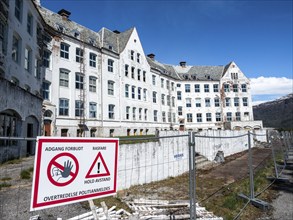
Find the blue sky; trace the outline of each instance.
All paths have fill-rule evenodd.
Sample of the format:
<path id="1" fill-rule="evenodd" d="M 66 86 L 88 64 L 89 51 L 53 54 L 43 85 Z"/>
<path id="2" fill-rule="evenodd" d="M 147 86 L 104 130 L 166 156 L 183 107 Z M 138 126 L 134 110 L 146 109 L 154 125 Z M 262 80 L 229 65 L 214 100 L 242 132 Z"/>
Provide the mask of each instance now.
<path id="1" fill-rule="evenodd" d="M 95 31 L 99 30 L 103 27 L 113 30 L 124 31 L 132 27 L 136 27 L 146 55 L 153 52 L 159 62 L 176 65 L 181 61 L 185 61 L 190 65 L 225 65 L 234 60 L 246 76 L 250 78 L 254 102 L 256 103 L 274 99 L 293 92 L 292 69 L 292 0 L 240 0 L 236 1 L 224 0 L 205 1 L 191 0 L 107 0 L 41 0 L 41 5 L 55 12 L 63 8 L 71 12 L 70 19 Z"/>

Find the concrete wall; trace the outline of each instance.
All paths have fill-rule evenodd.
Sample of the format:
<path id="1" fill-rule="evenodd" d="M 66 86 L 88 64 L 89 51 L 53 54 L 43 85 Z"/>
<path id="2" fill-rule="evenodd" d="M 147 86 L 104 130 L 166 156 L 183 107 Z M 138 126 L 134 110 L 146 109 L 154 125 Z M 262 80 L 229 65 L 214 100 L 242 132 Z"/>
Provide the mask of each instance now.
<path id="1" fill-rule="evenodd" d="M 189 161 L 188 136 L 182 137 L 162 138 L 157 141 L 139 144 L 124 144 L 119 146 L 118 183 L 118 190 L 129 188 L 130 186 L 153 182 L 171 177 L 177 176 L 189 171 Z M 195 140 L 195 145 L 196 151 L 208 158 L 211 162 L 214 160 L 217 153 L 220 150 L 224 152 L 224 156 L 228 156 L 248 149 L 248 140 L 247 131 L 226 131 L 209 130 L 200 132 L 198 135 L 215 136 L 220 136 L 223 138 L 216 139 L 196 137 Z M 159 131 L 159 136 L 161 137 L 181 135 L 188 135 L 188 132 L 172 131 Z M 261 135 L 266 134 L 266 130 L 259 130 L 253 133 Z M 244 137 L 224 139 L 224 137 L 236 136 L 238 135 L 246 135 Z M 254 137 L 265 142 L 266 136 L 256 136 Z M 251 142 L 253 148 L 253 137 L 251 134 Z"/>
<path id="2" fill-rule="evenodd" d="M 189 162 L 188 145 L 188 136 L 185 137 L 163 138 L 156 142 L 151 142 L 139 144 L 126 144 L 120 145 L 119 150 L 118 186 L 118 190 L 128 188 L 133 185 L 143 184 L 164 179 L 170 177 L 177 176 L 189 170 L 188 160 Z M 183 135 L 188 133 L 181 132 L 181 133 L 175 131 L 173 132 L 161 131 L 160 136 L 179 135 L 177 134 Z"/>
<path id="3" fill-rule="evenodd" d="M 202 136 L 207 136 L 220 137 L 218 138 L 211 138 L 195 137 L 195 151 L 208 158 L 208 160 L 213 161 L 216 156 L 218 151 L 223 151 L 224 157 L 247 150 L 248 148 L 248 134 L 247 136 L 248 131 L 243 130 L 239 131 L 233 130 L 206 130 L 198 133 L 197 135 Z M 254 139 L 259 141 L 266 142 L 266 130 L 256 130 L 252 133 L 257 135 L 251 135 L 251 147 L 254 147 Z M 241 136 L 236 138 L 226 138 L 229 137 L 234 137 L 236 136 Z"/>

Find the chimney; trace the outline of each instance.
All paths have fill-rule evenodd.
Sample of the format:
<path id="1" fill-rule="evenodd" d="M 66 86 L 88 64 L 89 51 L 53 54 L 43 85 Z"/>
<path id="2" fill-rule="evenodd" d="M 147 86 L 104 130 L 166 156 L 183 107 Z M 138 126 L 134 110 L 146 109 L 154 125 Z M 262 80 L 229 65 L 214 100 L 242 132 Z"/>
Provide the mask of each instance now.
<path id="1" fill-rule="evenodd" d="M 182 68 L 185 68 L 186 66 L 186 62 L 184 61 L 182 61 L 179 63 Z"/>
<path id="2" fill-rule="evenodd" d="M 42 0 L 34 0 L 35 4 L 39 6 L 41 6 L 41 2 L 40 1 Z"/>
<path id="3" fill-rule="evenodd" d="M 153 60 L 154 60 L 155 56 L 156 55 L 152 53 L 147 55 L 147 56 Z"/>
<path id="4" fill-rule="evenodd" d="M 72 13 L 64 9 L 60 9 L 62 10 L 58 11 L 58 14 L 61 15 L 64 20 L 67 20 L 71 14 Z"/>
<path id="5" fill-rule="evenodd" d="M 112 31 L 117 34 L 120 34 L 120 31 L 116 30 Z"/>

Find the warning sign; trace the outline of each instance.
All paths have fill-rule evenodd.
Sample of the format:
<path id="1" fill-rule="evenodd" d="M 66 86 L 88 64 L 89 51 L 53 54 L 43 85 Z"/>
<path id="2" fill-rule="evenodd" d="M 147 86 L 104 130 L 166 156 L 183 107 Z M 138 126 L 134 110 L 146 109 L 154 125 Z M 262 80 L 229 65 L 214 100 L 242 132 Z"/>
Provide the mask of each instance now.
<path id="1" fill-rule="evenodd" d="M 34 174 L 31 203 L 31 211 L 41 209 L 97 198 L 116 194 L 118 149 L 119 144 L 119 140 L 115 138 L 108 139 L 88 138 L 57 138 L 39 137 L 37 140 Z"/>

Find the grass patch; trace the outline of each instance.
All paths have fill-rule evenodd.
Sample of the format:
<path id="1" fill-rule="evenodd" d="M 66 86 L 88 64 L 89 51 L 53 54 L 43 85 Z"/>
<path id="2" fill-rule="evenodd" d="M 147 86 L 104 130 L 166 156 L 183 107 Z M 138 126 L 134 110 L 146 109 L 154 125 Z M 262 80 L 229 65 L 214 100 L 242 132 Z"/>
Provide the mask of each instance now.
<path id="1" fill-rule="evenodd" d="M 31 167 L 27 169 L 21 171 L 20 175 L 21 179 L 30 179 L 31 177 L 31 175 L 33 171 L 33 167 Z"/>
<path id="2" fill-rule="evenodd" d="M 22 159 L 11 159 L 13 160 L 9 160 L 3 163 L 3 165 L 10 164 L 18 164 L 22 162 Z"/>
<path id="3" fill-rule="evenodd" d="M 0 190 L 5 187 L 10 187 L 12 185 L 8 183 L 3 182 L 5 183 L 0 183 Z"/>
<path id="4" fill-rule="evenodd" d="M 0 179 L 2 181 L 8 181 L 12 179 L 9 177 L 4 177 Z"/>
<path id="5" fill-rule="evenodd" d="M 132 144 L 143 143 L 152 142 L 156 142 L 159 140 L 157 139 L 152 139 L 156 137 L 155 135 L 138 135 L 134 136 L 120 136 L 116 138 L 121 138 L 124 140 L 119 140 L 119 144 Z M 140 138 L 146 138 L 146 139 L 140 140 Z M 153 138 L 151 139 L 147 139 L 148 138 Z M 127 140 L 128 139 L 130 140 Z"/>

